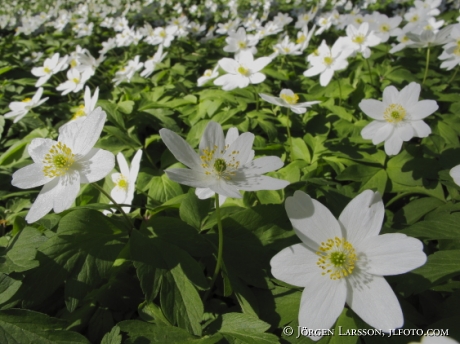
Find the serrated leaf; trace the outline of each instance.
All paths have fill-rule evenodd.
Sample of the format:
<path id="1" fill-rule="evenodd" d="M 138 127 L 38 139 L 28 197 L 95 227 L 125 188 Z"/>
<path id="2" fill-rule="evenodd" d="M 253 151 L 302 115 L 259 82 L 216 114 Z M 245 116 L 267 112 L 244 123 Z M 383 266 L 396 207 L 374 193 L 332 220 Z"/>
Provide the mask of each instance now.
<path id="1" fill-rule="evenodd" d="M 63 330 L 65 326 L 65 322 L 34 311 L 18 309 L 10 309 L 12 310 L 0 311 L 0 342 L 11 344 L 22 344 L 26 343 L 43 344 L 89 344 L 90 342 L 80 334 L 75 332 Z"/>

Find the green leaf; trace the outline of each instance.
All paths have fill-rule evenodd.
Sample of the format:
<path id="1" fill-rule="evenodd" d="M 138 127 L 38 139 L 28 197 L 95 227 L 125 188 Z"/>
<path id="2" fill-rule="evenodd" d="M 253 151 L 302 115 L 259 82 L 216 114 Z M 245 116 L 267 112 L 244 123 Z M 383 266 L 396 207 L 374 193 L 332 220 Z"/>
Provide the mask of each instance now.
<path id="1" fill-rule="evenodd" d="M 117 325 L 122 331 L 127 333 L 129 338 L 123 344 L 132 344 L 145 342 L 146 339 L 148 343 L 163 343 L 180 344 L 193 343 L 197 338 L 181 328 L 170 326 L 163 326 L 135 320 L 128 320 L 118 323 Z"/>
<path id="2" fill-rule="evenodd" d="M 304 140 L 300 138 L 292 138 L 292 144 L 294 146 L 290 149 L 292 149 L 292 159 L 295 160 L 297 159 L 306 161 L 308 163 L 312 162 L 311 161 L 311 155 L 309 150 Z"/>
<path id="3" fill-rule="evenodd" d="M 76 209 L 63 216 L 58 227 L 57 234 L 52 236 L 49 240 L 39 247 L 36 258 L 39 262 L 39 266 L 28 273 L 24 283 L 27 287 L 27 300 L 32 305 L 40 303 L 49 296 L 67 279 L 65 291 L 67 307 L 71 311 L 77 307 L 79 300 L 83 299 L 89 291 L 101 282 L 103 278 L 107 277 L 113 263 L 126 243 L 127 239 L 127 233 L 125 227 L 95 210 L 83 209 Z"/>
<path id="4" fill-rule="evenodd" d="M 393 221 L 402 223 L 407 224 L 413 224 L 424 216 L 431 211 L 441 206 L 442 205 L 447 204 L 436 198 L 430 197 L 424 197 L 415 200 L 406 205 L 399 211 L 395 215 Z M 406 233 L 406 234 L 414 236 L 414 235 Z"/>
<path id="5" fill-rule="evenodd" d="M 138 276 L 141 282 L 141 286 L 148 300 L 153 300 L 158 291 L 158 285 L 153 285 L 159 281 L 158 274 L 161 274 L 161 286 L 160 301 L 163 312 L 169 322 L 180 326 L 197 335 L 201 335 L 201 323 L 203 315 L 203 304 L 195 286 L 205 290 L 208 286 L 200 267 L 185 251 L 158 238 L 149 238 L 134 230 L 130 240 L 131 257 L 137 270 Z"/>
<path id="6" fill-rule="evenodd" d="M 4 343 L 13 344 L 31 343 L 38 344 L 89 344 L 90 342 L 84 337 L 78 333 L 64 330 L 66 322 L 43 314 L 29 310 L 15 309 L 10 310 L 0 311 L 0 337 Z"/>
<path id="7" fill-rule="evenodd" d="M 210 330 L 216 330 L 228 340 L 232 342 L 235 340 L 250 344 L 261 344 L 278 343 L 279 339 L 273 334 L 265 333 L 265 331 L 269 329 L 270 325 L 253 316 L 239 313 L 227 313 L 218 318 L 215 322 L 210 325 Z"/>
<path id="8" fill-rule="evenodd" d="M 105 334 L 101 342 L 101 344 L 121 344 L 122 342 L 122 337 L 120 333 L 120 327 L 116 326 L 112 328 L 112 329 L 110 332 Z"/>
<path id="9" fill-rule="evenodd" d="M 419 238 L 434 240 L 449 239 L 456 240 L 460 238 L 460 213 L 451 213 L 453 214 L 440 216 L 439 218 L 419 222 L 413 225 L 407 229 L 400 231 L 402 233 Z"/>
<path id="10" fill-rule="evenodd" d="M 165 173 L 160 177 L 156 177 L 152 178 L 149 189 L 148 193 L 150 197 L 159 202 L 163 203 L 179 195 L 183 194 L 181 186 L 177 183 L 169 179 L 169 178 Z"/>
<path id="11" fill-rule="evenodd" d="M 203 220 L 208 213 L 210 209 L 210 199 L 200 200 L 195 194 L 195 190 L 191 188 L 182 202 L 179 209 L 179 213 L 182 220 L 191 226 L 199 230 L 201 229 L 201 224 Z"/>
<path id="12" fill-rule="evenodd" d="M 131 114 L 134 106 L 134 102 L 130 100 L 126 101 L 124 101 L 117 104 L 117 109 L 118 109 L 123 113 L 127 115 Z"/>

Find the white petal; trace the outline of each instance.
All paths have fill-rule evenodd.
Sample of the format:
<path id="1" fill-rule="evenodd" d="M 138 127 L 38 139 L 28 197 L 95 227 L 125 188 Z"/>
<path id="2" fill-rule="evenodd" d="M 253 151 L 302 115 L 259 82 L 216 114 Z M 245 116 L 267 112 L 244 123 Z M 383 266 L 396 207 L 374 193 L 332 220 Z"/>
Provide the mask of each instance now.
<path id="1" fill-rule="evenodd" d="M 187 185 L 192 187 L 196 187 L 205 188 L 209 187 L 212 180 L 203 172 L 199 172 L 194 170 L 186 169 L 169 169 L 165 171 L 168 177 L 172 180 L 181 184 Z"/>
<path id="2" fill-rule="evenodd" d="M 249 79 L 251 84 L 257 84 L 263 82 L 266 78 L 267 77 L 263 74 L 258 72 L 254 74 L 251 74 L 249 77 Z"/>
<path id="3" fill-rule="evenodd" d="M 276 278 L 290 284 L 301 287 L 305 287 L 314 280 L 322 279 L 321 272 L 323 271 L 317 266 L 318 257 L 313 251 L 303 244 L 296 244 L 285 248 L 273 257 L 270 262 L 272 275 Z"/>
<path id="4" fill-rule="evenodd" d="M 396 127 L 395 130 L 395 135 L 396 135 L 402 139 L 404 141 L 409 141 L 414 135 L 414 131 L 411 125 L 409 124 L 404 124 L 406 125 L 401 125 Z"/>
<path id="5" fill-rule="evenodd" d="M 399 94 L 399 99 L 398 103 L 402 105 L 405 108 L 410 108 L 414 105 L 416 105 L 418 101 L 421 89 L 421 88 L 420 84 L 413 82 L 411 82 L 411 83 L 402 89 Z"/>
<path id="6" fill-rule="evenodd" d="M 92 149 L 99 138 L 106 119 L 106 113 L 98 106 L 92 113 L 88 115 L 81 125 L 74 139 L 72 150 L 73 154 L 79 154 L 83 156 L 85 155 Z"/>
<path id="7" fill-rule="evenodd" d="M 411 121 L 411 125 L 414 131 L 414 136 L 421 138 L 423 138 L 429 136 L 431 133 L 431 128 L 423 121 L 421 120 Z"/>
<path id="8" fill-rule="evenodd" d="M 229 146 L 239 137 L 239 133 L 237 128 L 235 127 L 231 127 L 227 132 L 225 139 L 225 145 L 229 145 Z"/>
<path id="9" fill-rule="evenodd" d="M 210 121 L 205 129 L 199 145 L 200 153 L 205 149 L 211 150 L 217 147 L 217 150 L 222 150 L 225 145 L 225 140 L 222 128 L 217 122 Z"/>
<path id="10" fill-rule="evenodd" d="M 361 132 L 361 136 L 365 139 L 373 139 L 377 131 L 381 129 L 382 126 L 384 126 L 384 123 L 381 121 L 376 121 L 376 120 L 371 122 L 363 128 Z"/>
<path id="11" fill-rule="evenodd" d="M 410 108 L 411 121 L 412 120 L 419 120 L 424 118 L 430 115 L 436 111 L 439 107 L 436 101 L 432 100 L 423 100 L 421 101 L 420 101 L 415 105 Z"/>
<path id="12" fill-rule="evenodd" d="M 451 169 L 449 173 L 452 178 L 453 178 L 454 182 L 458 185 L 460 185 L 460 165 L 457 165 Z"/>
<path id="13" fill-rule="evenodd" d="M 378 120 L 382 120 L 384 119 L 383 114 L 385 109 L 383 103 L 380 101 L 372 99 L 364 99 L 358 105 L 363 112 L 368 116 L 374 119 Z"/>
<path id="14" fill-rule="evenodd" d="M 309 77 L 317 75 L 323 72 L 326 68 L 327 67 L 323 64 L 317 64 L 308 69 L 309 70 L 304 71 L 303 75 L 307 77 Z"/>
<path id="15" fill-rule="evenodd" d="M 127 196 L 128 196 L 127 191 L 125 188 L 121 188 L 117 186 L 115 186 L 111 191 L 110 195 L 114 200 L 116 202 L 119 204 L 127 204 L 125 203 Z"/>
<path id="16" fill-rule="evenodd" d="M 328 68 L 322 74 L 321 72 L 320 79 L 320 85 L 324 87 L 328 85 L 331 80 L 333 76 L 334 72 L 332 69 Z"/>
<path id="17" fill-rule="evenodd" d="M 227 183 L 221 179 L 216 181 L 215 182 L 215 183 L 209 186 L 211 190 L 220 195 L 233 198 L 242 198 L 242 195 L 241 195 L 236 187 Z"/>
<path id="18" fill-rule="evenodd" d="M 77 162 L 76 162 L 80 176 L 81 183 L 90 183 L 95 182 L 100 180 L 109 174 L 113 169 L 115 165 L 115 159 L 114 154 L 110 152 L 102 149 L 94 148 L 89 151 L 88 154 Z"/>
<path id="19" fill-rule="evenodd" d="M 122 174 L 127 177 L 129 177 L 129 169 L 128 164 L 125 157 L 124 156 L 121 152 L 119 152 L 116 157 L 121 174 Z"/>
<path id="20" fill-rule="evenodd" d="M 374 275 L 369 275 L 362 273 L 358 275 L 354 273 L 348 277 L 347 282 L 349 289 L 346 302 L 358 316 L 372 327 L 388 332 L 391 330 L 402 327 L 404 322 L 402 311 L 398 301 L 392 289 L 383 277 Z"/>
<path id="21" fill-rule="evenodd" d="M 34 187 L 43 185 L 50 182 L 54 178 L 50 178 L 44 175 L 43 170 L 43 164 L 39 163 L 34 163 L 24 167 L 20 169 L 13 174 L 11 184 L 16 187 L 23 189 L 34 188 Z"/>
<path id="22" fill-rule="evenodd" d="M 391 125 L 393 124 L 387 122 L 383 122 L 381 126 L 375 133 L 374 137 L 372 138 L 372 142 L 377 145 L 384 141 L 389 137 L 391 136 L 395 129 L 394 125 Z"/>
<path id="23" fill-rule="evenodd" d="M 251 66 L 250 67 L 251 72 L 257 72 L 261 70 L 269 64 L 272 60 L 270 57 L 261 57 L 252 62 Z"/>
<path id="24" fill-rule="evenodd" d="M 249 156 L 253 150 L 252 149 L 254 138 L 254 134 L 247 132 L 239 136 L 229 147 L 225 152 L 226 153 L 222 156 L 226 161 L 230 161 L 234 158 L 242 164 L 248 161 Z M 239 152 L 235 154 L 232 152 Z"/>
<path id="25" fill-rule="evenodd" d="M 242 172 L 246 176 L 255 175 L 259 175 L 282 168 L 284 164 L 280 158 L 275 156 L 266 156 L 257 159 L 245 164 L 238 172 Z"/>
<path id="26" fill-rule="evenodd" d="M 49 139 L 40 138 L 36 138 L 31 141 L 31 142 L 28 147 L 28 152 L 31 157 L 35 163 L 42 163 L 45 156 L 49 151 L 53 145 L 57 143 L 56 141 Z"/>
<path id="27" fill-rule="evenodd" d="M 356 245 L 363 240 L 370 237 L 377 236 L 381 229 L 384 216 L 384 206 L 380 194 L 370 190 L 366 190 L 351 200 L 342 212 L 339 218 L 339 222 L 346 228 L 346 238 L 352 245 Z"/>
<path id="28" fill-rule="evenodd" d="M 134 184 L 135 183 L 139 172 L 140 166 L 140 161 L 142 157 L 142 150 L 138 150 L 133 158 L 131 162 L 131 166 L 129 174 L 129 178 L 130 184 Z"/>
<path id="29" fill-rule="evenodd" d="M 182 162 L 185 165 L 193 169 L 201 169 L 201 163 L 200 159 L 198 155 L 185 140 L 171 130 L 163 128 L 159 132 L 160 136 L 167 147 L 178 161 Z"/>
<path id="30" fill-rule="evenodd" d="M 32 223 L 38 220 L 47 214 L 53 207 L 53 200 L 59 190 L 59 178 L 56 178 L 50 182 L 44 185 L 38 196 L 35 200 L 26 217 L 27 223 Z"/>
<path id="31" fill-rule="evenodd" d="M 384 148 L 387 155 L 397 155 L 400 151 L 402 146 L 403 140 L 398 136 L 394 134 L 392 134 L 385 142 Z"/>
<path id="32" fill-rule="evenodd" d="M 277 190 L 285 188 L 286 186 L 290 184 L 288 181 L 278 179 L 267 176 L 256 176 L 244 177 L 238 178 L 238 174 L 236 177 L 232 178 L 228 183 L 234 185 L 240 190 L 248 191 L 271 190 Z"/>
<path id="33" fill-rule="evenodd" d="M 69 172 L 63 176 L 59 177 L 59 187 L 53 199 L 53 208 L 55 213 L 59 213 L 71 207 L 72 204 L 75 200 L 79 192 L 80 188 L 80 174 L 76 171 L 69 171 Z"/>
<path id="34" fill-rule="evenodd" d="M 331 280 L 328 275 L 324 275 L 312 280 L 305 288 L 302 294 L 299 315 L 299 326 L 311 329 L 328 329 L 332 327 L 343 310 L 347 293 L 347 288 L 344 280 Z M 318 341 L 322 336 L 308 336 L 313 340 Z"/>
<path id="35" fill-rule="evenodd" d="M 227 58 L 222 58 L 222 59 L 218 61 L 218 63 L 221 68 L 228 73 L 230 73 L 235 74 L 240 65 L 239 64 L 238 62 L 233 59 Z"/>
<path id="36" fill-rule="evenodd" d="M 305 193 L 301 191 L 296 191 L 293 196 L 286 199 L 285 207 L 289 218 L 293 226 L 296 233 L 302 241 L 304 243 L 313 250 L 317 250 L 320 246 L 322 242 L 326 242 L 328 238 L 343 237 L 340 226 L 338 222 L 326 207 L 317 201 L 312 199 Z"/>
<path id="37" fill-rule="evenodd" d="M 215 195 L 215 192 L 208 188 L 196 188 L 195 193 L 198 198 L 204 200 L 202 199 L 207 199 Z"/>
<path id="38" fill-rule="evenodd" d="M 385 108 L 390 104 L 394 103 L 398 101 L 399 93 L 397 89 L 393 86 L 387 86 L 384 90 L 383 92 L 382 101 L 384 104 Z"/>
<path id="39" fill-rule="evenodd" d="M 359 245 L 355 245 L 355 249 L 365 254 L 366 272 L 382 276 L 387 275 L 392 275 L 403 274 L 421 266 L 425 263 L 427 258 L 423 250 L 423 243 L 419 240 L 400 233 L 391 233 L 370 237 L 362 241 Z"/>

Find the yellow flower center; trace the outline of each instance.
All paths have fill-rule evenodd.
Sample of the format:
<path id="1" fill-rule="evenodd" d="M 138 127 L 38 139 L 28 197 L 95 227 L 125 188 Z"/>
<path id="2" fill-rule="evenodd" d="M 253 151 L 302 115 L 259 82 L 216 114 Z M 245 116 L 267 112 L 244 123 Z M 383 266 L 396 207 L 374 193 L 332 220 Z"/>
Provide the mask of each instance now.
<path id="1" fill-rule="evenodd" d="M 77 66 L 77 61 L 74 59 L 72 59 L 72 61 L 70 63 L 71 68 L 73 68 Z"/>
<path id="2" fill-rule="evenodd" d="M 44 175 L 51 178 L 57 177 L 66 174 L 69 169 L 73 164 L 75 160 L 75 156 L 72 152 L 71 149 L 61 142 L 58 142 L 51 147 L 49 151 L 45 156 L 43 162 L 44 166 L 43 171 Z"/>
<path id="3" fill-rule="evenodd" d="M 208 70 L 205 71 L 204 76 L 206 77 L 210 77 L 212 75 L 212 71 L 208 69 Z"/>
<path id="4" fill-rule="evenodd" d="M 21 101 L 26 103 L 31 101 L 31 98 L 26 98 Z"/>
<path id="5" fill-rule="evenodd" d="M 240 66 L 237 71 L 241 74 L 245 76 L 248 76 L 249 74 L 249 70 L 246 68 L 242 66 Z"/>
<path id="6" fill-rule="evenodd" d="M 282 49 L 287 53 L 291 52 L 290 51 L 289 47 L 286 47 Z"/>
<path id="7" fill-rule="evenodd" d="M 44 69 L 43 69 L 46 74 L 52 73 L 51 72 L 51 71 L 48 67 L 44 67 Z"/>
<path id="8" fill-rule="evenodd" d="M 238 45 L 240 49 L 243 49 L 247 47 L 247 46 L 246 42 L 239 42 Z"/>
<path id="9" fill-rule="evenodd" d="M 417 22 L 419 20 L 419 16 L 417 15 L 415 15 L 408 21 L 413 22 Z"/>
<path id="10" fill-rule="evenodd" d="M 74 120 L 80 117 L 86 116 L 85 107 L 84 105 L 80 105 L 78 109 L 74 114 L 72 118 L 72 120 Z"/>
<path id="11" fill-rule="evenodd" d="M 381 31 L 384 32 L 389 32 L 390 30 L 390 28 L 388 24 L 384 24 L 380 26 Z"/>
<path id="12" fill-rule="evenodd" d="M 456 56 L 460 56 L 460 46 L 458 46 L 453 50 L 453 54 L 458 55 Z"/>
<path id="13" fill-rule="evenodd" d="M 363 23 L 363 19 L 359 17 L 355 19 L 355 22 L 359 24 Z"/>
<path id="14" fill-rule="evenodd" d="M 365 40 L 365 39 L 364 35 L 360 34 L 355 36 L 354 36 L 352 40 L 354 42 L 358 44 L 362 44 Z"/>
<path id="15" fill-rule="evenodd" d="M 291 96 L 287 94 L 282 94 L 281 93 L 280 98 L 286 101 L 287 103 L 292 105 L 297 103 L 299 98 L 297 94 L 294 94 Z"/>
<path id="16" fill-rule="evenodd" d="M 122 189 L 127 189 L 129 184 L 127 178 L 123 175 L 121 175 L 119 179 L 117 181 L 116 186 Z"/>
<path id="17" fill-rule="evenodd" d="M 333 63 L 333 58 L 329 56 L 325 57 L 324 58 L 324 63 L 329 66 L 330 65 Z"/>
<path id="18" fill-rule="evenodd" d="M 78 78 L 73 78 L 72 80 L 75 84 L 79 83 L 80 79 Z"/>
<path id="19" fill-rule="evenodd" d="M 166 38 L 167 35 L 165 31 L 164 30 L 160 32 L 160 36 L 163 38 Z"/>
<path id="20" fill-rule="evenodd" d="M 202 150 L 202 154 L 200 158 L 202 162 L 202 166 L 205 170 L 205 175 L 216 175 L 217 179 L 222 178 L 226 180 L 230 180 L 232 176 L 235 176 L 237 168 L 238 170 L 240 163 L 240 161 L 235 160 L 240 151 L 232 151 L 229 158 L 226 159 L 220 158 L 215 159 L 214 155 L 218 152 L 223 155 L 230 145 L 226 145 L 223 150 L 218 150 L 218 146 L 214 146 L 213 149 L 206 148 Z"/>
<path id="21" fill-rule="evenodd" d="M 410 40 L 407 36 L 404 36 L 401 38 L 401 42 L 404 43 L 409 41 Z"/>
<path id="22" fill-rule="evenodd" d="M 296 43 L 298 44 L 303 43 L 306 39 L 305 35 L 302 34 L 297 38 Z"/>
<path id="23" fill-rule="evenodd" d="M 322 242 L 316 253 L 319 257 L 317 263 L 318 267 L 323 270 L 322 275 L 329 275 L 330 279 L 337 280 L 351 275 L 355 267 L 355 263 L 357 260 L 357 256 L 354 248 L 351 243 L 342 238 L 335 237 L 334 239 L 329 239 L 325 242 Z"/>
<path id="24" fill-rule="evenodd" d="M 384 111 L 384 118 L 387 122 L 392 123 L 398 123 L 404 119 L 406 115 L 406 110 L 399 104 L 390 104 Z"/>

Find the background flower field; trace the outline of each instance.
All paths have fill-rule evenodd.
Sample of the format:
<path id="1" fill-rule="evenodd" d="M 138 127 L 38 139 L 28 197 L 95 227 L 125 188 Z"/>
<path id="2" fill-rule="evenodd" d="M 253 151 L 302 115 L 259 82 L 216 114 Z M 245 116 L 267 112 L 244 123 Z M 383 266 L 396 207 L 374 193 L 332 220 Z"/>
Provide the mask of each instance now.
<path id="1" fill-rule="evenodd" d="M 175 2 L 165 0 L 59 1 L 9 2 L 0 8 L 0 271 L 0 343 L 312 343 L 429 343 L 419 335 L 429 329 L 442 329 L 453 340 L 460 341 L 460 172 L 460 74 L 460 15 L 456 1 L 310 1 L 304 0 L 256 1 L 216 0 Z M 380 236 L 391 235 L 413 245 L 400 262 L 402 267 L 416 255 L 417 262 L 403 274 L 383 274 L 399 302 L 408 336 L 298 336 L 297 329 L 305 325 L 302 314 L 316 314 L 301 304 L 303 288 L 278 279 L 284 269 L 279 253 L 304 244 L 310 229 L 297 228 L 291 205 L 296 198 L 315 205 L 315 214 L 323 214 L 345 228 L 341 213 L 369 195 L 383 203 Z M 374 329 L 348 302 L 333 308 L 341 311 L 331 330 Z M 185 168 L 204 177 L 198 181 L 186 178 Z M 223 143 L 216 153 L 205 153 L 218 141 Z M 224 154 L 234 144 L 247 149 Z M 58 185 L 62 188 L 50 195 L 45 193 Z M 230 159 L 244 156 L 240 166 Z M 204 165 L 190 163 L 196 156 Z"/>

